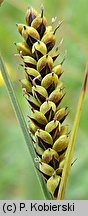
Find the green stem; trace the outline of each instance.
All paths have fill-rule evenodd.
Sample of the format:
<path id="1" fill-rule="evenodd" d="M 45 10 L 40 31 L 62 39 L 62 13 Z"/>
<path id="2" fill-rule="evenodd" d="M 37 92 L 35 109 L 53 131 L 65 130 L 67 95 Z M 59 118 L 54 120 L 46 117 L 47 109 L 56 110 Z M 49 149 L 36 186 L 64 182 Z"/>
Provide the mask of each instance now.
<path id="1" fill-rule="evenodd" d="M 38 167 L 38 163 L 36 163 L 34 159 L 36 158 L 36 154 L 33 146 L 32 140 L 29 133 L 24 117 L 19 106 L 18 102 L 16 98 L 12 84 L 10 80 L 7 72 L 2 59 L 0 56 L 0 66 L 2 75 L 7 88 L 8 93 L 14 110 L 19 123 L 24 137 L 26 143 L 31 156 L 33 163 L 34 168 L 35 166 Z M 43 192 L 46 199 L 50 200 L 52 199 L 50 194 L 49 193 L 47 189 L 46 184 L 43 178 L 40 174 L 40 173 L 37 172 L 37 170 L 36 170 L 36 174 L 38 178 L 40 185 L 41 188 Z"/>
<path id="2" fill-rule="evenodd" d="M 62 174 L 61 182 L 60 185 L 57 199 L 60 200 L 64 199 L 65 195 L 66 187 L 68 179 L 70 172 L 72 159 L 75 145 L 75 142 L 77 131 L 80 118 L 80 114 L 81 114 L 83 104 L 85 95 L 87 82 L 88 76 L 88 65 L 87 65 L 85 70 L 85 74 L 82 87 L 81 93 L 79 97 L 77 109 L 74 121 L 71 135 L 69 144 L 66 155 L 64 168 Z"/>

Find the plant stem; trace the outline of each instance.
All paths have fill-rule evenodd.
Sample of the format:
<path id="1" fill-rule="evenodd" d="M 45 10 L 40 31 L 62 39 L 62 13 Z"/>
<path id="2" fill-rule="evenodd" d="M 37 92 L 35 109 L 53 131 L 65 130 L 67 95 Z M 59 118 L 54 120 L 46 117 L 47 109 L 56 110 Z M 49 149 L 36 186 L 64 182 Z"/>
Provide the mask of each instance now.
<path id="1" fill-rule="evenodd" d="M 67 151 L 65 162 L 64 168 L 62 173 L 62 177 L 59 190 L 58 194 L 58 198 L 56 199 L 60 200 L 64 199 L 66 188 L 68 178 L 70 171 L 72 158 L 74 150 L 76 135 L 77 131 L 80 118 L 80 116 L 84 100 L 85 93 L 86 91 L 86 87 L 88 76 L 88 65 L 87 65 L 85 70 L 85 74 L 83 83 L 81 92 L 78 102 L 77 110 L 73 125 L 73 127 L 70 139 L 69 145 Z"/>

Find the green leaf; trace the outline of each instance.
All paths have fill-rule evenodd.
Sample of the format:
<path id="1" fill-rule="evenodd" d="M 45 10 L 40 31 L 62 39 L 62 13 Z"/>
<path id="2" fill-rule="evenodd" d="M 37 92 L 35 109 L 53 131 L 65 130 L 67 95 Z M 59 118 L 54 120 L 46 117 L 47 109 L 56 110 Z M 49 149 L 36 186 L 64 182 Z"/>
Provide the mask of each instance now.
<path id="1" fill-rule="evenodd" d="M 58 195 L 57 199 L 60 200 L 64 199 L 65 195 L 66 187 L 70 171 L 72 159 L 73 154 L 74 150 L 76 135 L 77 131 L 80 118 L 80 116 L 84 100 L 85 93 L 86 91 L 86 87 L 88 76 L 88 65 L 87 65 L 85 70 L 85 74 L 84 78 L 81 92 L 78 102 L 77 110 L 73 125 L 72 131 L 69 144 L 66 155 L 64 168 L 62 173 L 62 177 L 58 193 Z"/>
<path id="2" fill-rule="evenodd" d="M 24 137 L 26 143 L 32 159 L 33 165 L 33 167 L 38 167 L 38 163 L 35 162 L 36 155 L 33 145 L 32 140 L 29 133 L 24 117 L 20 108 L 17 100 L 16 97 L 11 81 L 9 78 L 8 74 L 4 65 L 2 58 L 0 56 L 0 66 L 2 75 L 7 88 L 8 93 L 14 110 L 19 123 Z M 38 178 L 40 185 L 41 188 L 43 192 L 46 199 L 50 200 L 52 199 L 50 194 L 49 193 L 47 189 L 46 184 L 43 178 L 40 173 L 37 172 L 37 170 L 36 170 L 36 174 Z"/>

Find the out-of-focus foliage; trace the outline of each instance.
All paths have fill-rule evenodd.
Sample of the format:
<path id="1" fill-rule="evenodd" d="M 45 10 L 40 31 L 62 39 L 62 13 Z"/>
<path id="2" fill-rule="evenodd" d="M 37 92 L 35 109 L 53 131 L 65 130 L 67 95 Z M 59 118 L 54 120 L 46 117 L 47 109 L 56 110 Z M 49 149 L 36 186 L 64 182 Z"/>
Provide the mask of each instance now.
<path id="1" fill-rule="evenodd" d="M 62 37 L 65 39 L 63 45 L 61 49 L 61 57 L 57 59 L 58 63 L 63 56 L 66 49 L 68 53 L 68 57 L 64 65 L 64 73 L 62 79 L 64 82 L 67 94 L 63 102 L 70 107 L 70 112 L 67 123 L 70 125 L 68 130 L 71 130 L 76 110 L 77 103 L 80 92 L 84 69 L 88 56 L 88 10 L 87 12 L 88 4 L 88 0 L 69 1 L 71 0 L 54 0 L 54 5 L 52 1 L 48 1 L 44 0 L 43 2 L 45 9 L 45 14 L 49 23 L 51 23 L 51 18 L 57 16 L 57 20 L 53 27 L 54 29 L 59 20 L 64 19 L 64 24 L 61 28 L 57 33 L 57 46 Z M 19 126 L 14 114 L 4 85 L 0 86 L 0 199 L 42 199 L 44 198 L 39 186 L 39 184 L 36 178 L 35 172 L 32 167 L 32 163 Z M 19 65 L 19 58 L 15 56 L 16 50 L 14 42 L 19 42 L 21 38 L 18 33 L 15 24 L 18 22 L 25 22 L 25 13 L 27 8 L 29 4 L 36 8 L 39 12 L 42 1 L 38 0 L 22 0 L 21 2 L 16 0 L 8 0 L 4 1 L 0 8 L 0 50 L 3 57 L 5 61 L 10 67 L 13 79 L 15 91 L 21 108 L 24 114 L 26 119 L 30 111 L 27 103 L 22 95 L 19 79 L 23 77 L 23 69 Z M 70 176 L 66 195 L 66 199 L 88 199 L 88 86 L 87 91 L 83 109 L 82 111 L 80 123 L 76 141 L 74 159 L 77 158 L 77 160 L 72 167 Z"/>

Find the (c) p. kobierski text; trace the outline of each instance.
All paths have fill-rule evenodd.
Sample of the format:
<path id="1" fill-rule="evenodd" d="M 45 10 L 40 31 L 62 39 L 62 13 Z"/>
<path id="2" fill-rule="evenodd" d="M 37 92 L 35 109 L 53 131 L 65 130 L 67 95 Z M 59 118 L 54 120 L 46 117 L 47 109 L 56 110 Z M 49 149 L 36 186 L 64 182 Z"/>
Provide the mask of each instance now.
<path id="1" fill-rule="evenodd" d="M 61 205 L 61 204 L 56 205 L 51 203 L 47 204 L 45 202 L 42 204 L 40 204 L 36 202 L 35 203 L 31 203 L 31 211 L 59 211 L 57 212 L 64 211 L 74 211 L 74 203 L 70 203 L 64 204 Z"/>

